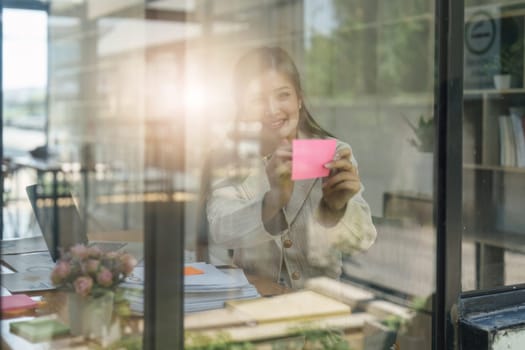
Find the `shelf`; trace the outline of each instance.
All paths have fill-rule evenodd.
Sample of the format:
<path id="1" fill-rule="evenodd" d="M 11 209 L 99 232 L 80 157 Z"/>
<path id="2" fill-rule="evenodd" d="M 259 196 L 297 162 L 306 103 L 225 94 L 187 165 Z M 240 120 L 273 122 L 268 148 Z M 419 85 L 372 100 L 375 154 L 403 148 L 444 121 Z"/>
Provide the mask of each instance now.
<path id="1" fill-rule="evenodd" d="M 496 247 L 502 248 L 513 251 L 524 253 L 525 251 L 525 233 L 508 232 L 500 231 L 496 230 L 491 232 L 464 232 L 464 236 L 467 240 Z"/>
<path id="2" fill-rule="evenodd" d="M 525 94 L 525 88 L 512 88 L 508 89 L 472 89 L 464 90 L 463 94 L 468 96 L 469 95 L 495 95 L 516 94 Z"/>
<path id="3" fill-rule="evenodd" d="M 484 165 L 468 163 L 463 164 L 464 169 L 478 170 L 491 171 L 498 171 L 512 173 L 525 173 L 525 168 L 513 167 L 494 165 Z"/>

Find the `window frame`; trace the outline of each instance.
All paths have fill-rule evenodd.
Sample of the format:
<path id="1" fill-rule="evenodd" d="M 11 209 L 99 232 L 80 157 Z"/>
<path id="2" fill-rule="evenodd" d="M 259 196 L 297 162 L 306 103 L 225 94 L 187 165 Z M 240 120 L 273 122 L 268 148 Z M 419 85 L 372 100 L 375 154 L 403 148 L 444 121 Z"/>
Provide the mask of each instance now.
<path id="1" fill-rule="evenodd" d="M 436 231 L 436 291 L 434 306 L 432 349 L 453 349 L 457 333 L 454 328 L 453 311 L 461 292 L 462 199 L 462 157 L 463 59 L 464 0 L 437 0 L 435 6 L 435 36 L 435 67 L 436 71 L 434 116 L 436 123 L 435 133 L 436 145 L 434 156 L 434 219 Z"/>

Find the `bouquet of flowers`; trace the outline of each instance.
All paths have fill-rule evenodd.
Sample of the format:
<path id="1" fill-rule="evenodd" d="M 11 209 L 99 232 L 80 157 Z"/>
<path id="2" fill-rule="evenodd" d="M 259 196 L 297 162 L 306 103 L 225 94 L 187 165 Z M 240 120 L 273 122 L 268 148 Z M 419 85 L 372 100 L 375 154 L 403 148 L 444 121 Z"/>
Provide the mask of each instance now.
<path id="1" fill-rule="evenodd" d="M 54 285 L 70 291 L 74 291 L 81 296 L 85 297 L 90 296 L 97 297 L 102 295 L 106 292 L 112 290 L 128 276 L 132 271 L 137 262 L 135 258 L 128 253 L 120 252 L 102 252 L 97 246 L 89 247 L 81 244 L 77 244 L 69 249 L 57 263 L 51 274 L 51 280 Z"/>

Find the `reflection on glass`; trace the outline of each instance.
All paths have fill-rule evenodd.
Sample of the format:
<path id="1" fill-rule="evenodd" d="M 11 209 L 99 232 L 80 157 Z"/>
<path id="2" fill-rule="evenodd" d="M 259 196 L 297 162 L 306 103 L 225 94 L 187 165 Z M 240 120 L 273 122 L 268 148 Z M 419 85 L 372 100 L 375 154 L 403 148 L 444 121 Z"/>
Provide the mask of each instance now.
<path id="1" fill-rule="evenodd" d="M 351 348 L 377 348 L 377 339 L 389 335 L 386 345 L 426 349 L 431 339 L 432 295 L 434 291 L 435 249 L 432 216 L 432 145 L 420 151 L 407 140 L 419 137 L 418 124 L 422 119 L 432 135 L 434 21 L 434 2 L 401 0 L 385 2 L 365 0 L 243 1 L 191 1 L 103 2 L 91 0 L 50 2 L 49 36 L 49 137 L 57 158 L 44 161 L 45 169 L 25 168 L 20 180 L 30 183 L 39 181 L 47 197 L 41 211 L 53 211 L 54 172 L 57 176 L 58 205 L 70 221 L 73 205 L 62 200 L 72 191 L 90 240 L 143 241 L 145 203 L 153 203 L 158 210 L 166 210 L 172 202 L 183 203 L 187 261 L 195 260 L 194 249 L 209 248 L 209 254 L 196 254 L 223 275 L 247 274 L 251 287 L 249 296 L 276 295 L 252 300 L 273 303 L 284 290 L 285 305 L 278 316 L 290 322 L 264 339 L 258 338 L 265 325 L 242 312 L 233 315 L 231 298 L 247 294 L 215 290 L 218 300 L 206 305 L 209 313 L 192 312 L 190 303 L 203 297 L 188 289 L 185 298 L 185 326 L 188 331 L 204 331 L 187 340 L 204 339 L 208 342 L 266 341 L 276 346 L 302 347 L 307 342 L 348 337 Z M 338 160 L 321 164 L 330 176 L 296 181 L 291 179 L 294 140 L 335 141 Z M 143 279 L 139 268 L 127 282 L 127 299 L 134 314 L 121 319 L 122 344 L 142 345 Z M 321 317 L 341 326 L 323 334 L 304 328 L 302 309 L 320 315 L 330 303 L 325 297 L 337 303 L 338 317 Z M 28 219 L 17 225 L 21 232 L 40 235 L 36 223 Z M 64 295 L 54 291 L 48 295 L 56 300 L 62 316 L 69 310 Z M 320 295 L 301 306 L 300 292 L 314 291 Z M 149 230 L 168 235 L 174 233 L 173 225 L 159 225 Z M 155 300 L 161 313 L 175 296 L 168 295 Z M 181 283 L 180 276 L 166 276 L 162 283 Z M 368 321 L 354 329 L 346 329 L 355 319 Z M 201 192 L 208 197 L 201 204 L 194 200 Z M 278 317 L 271 309 L 259 317 Z M 482 111 L 482 104 L 474 102 L 472 111 Z M 243 329 L 244 338 L 230 328 Z M 184 140 L 174 137 L 184 130 Z"/>
<path id="2" fill-rule="evenodd" d="M 463 239 L 463 290 L 489 289 L 524 282 L 519 266 L 524 262 L 523 249 L 525 242 L 522 238 L 525 225 L 522 213 L 522 200 L 524 193 L 523 178 L 525 163 L 525 98 L 523 65 L 524 53 L 524 18 L 522 13 L 525 3 L 521 1 L 511 4 L 506 1 L 467 1 L 465 5 L 465 21 L 463 147 L 464 176 L 463 181 L 463 218 L 465 229 Z"/>
<path id="3" fill-rule="evenodd" d="M 260 275 L 291 288 L 303 288 L 306 280 L 318 276 L 340 277 L 341 271 L 341 252 L 349 253 L 369 248 L 376 236 L 369 208 L 362 196 L 362 187 L 358 173 L 356 161 L 348 145 L 339 141 L 328 159 L 321 159 L 317 167 L 326 168 L 329 175 L 321 179 L 315 175 L 303 174 L 307 180 L 296 181 L 292 174 L 300 164 L 298 159 L 293 157 L 293 152 L 297 152 L 297 144 L 292 145 L 297 139 L 330 139 L 331 135 L 316 123 L 305 104 L 298 71 L 288 54 L 280 48 L 263 47 L 254 49 L 243 56 L 236 65 L 234 81 L 238 120 L 249 120 L 261 123 L 259 135 L 259 161 L 254 160 L 253 167 L 236 178 L 226 176 L 214 179 L 207 207 L 211 239 L 225 248 L 234 249 L 233 262 L 248 273 Z"/>

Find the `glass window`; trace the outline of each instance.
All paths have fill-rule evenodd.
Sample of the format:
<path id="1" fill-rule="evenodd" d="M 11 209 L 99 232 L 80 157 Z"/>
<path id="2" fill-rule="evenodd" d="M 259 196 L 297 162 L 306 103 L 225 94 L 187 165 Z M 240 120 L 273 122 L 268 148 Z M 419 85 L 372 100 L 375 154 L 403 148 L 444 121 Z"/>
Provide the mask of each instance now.
<path id="1" fill-rule="evenodd" d="M 195 215 L 203 228 L 197 238 L 197 257 L 215 265 L 239 267 L 260 294 L 300 300 L 300 293 L 309 290 L 344 303 L 342 295 L 349 292 L 350 298 L 362 292 L 374 301 L 355 304 L 355 315 L 383 314 L 369 323 L 370 336 L 361 335 L 357 344 L 370 344 L 390 330 L 391 341 L 429 349 L 431 340 L 432 300 L 435 289 L 435 231 L 432 219 L 433 188 L 434 14 L 432 4 L 408 5 L 401 1 L 385 4 L 373 1 L 310 1 L 297 2 L 195 2 L 203 28 L 201 36 L 186 39 L 186 93 L 199 96 L 200 105 L 187 107 L 188 137 L 186 145 L 187 169 L 201 175 L 199 191 L 201 202 Z M 295 158 L 303 145 L 296 141 L 329 140 L 334 138 L 339 151 L 351 149 L 351 165 L 343 160 L 327 177 L 295 178 L 300 159 Z M 350 182 L 358 179 L 359 191 L 331 196 L 326 188 L 337 173 Z M 251 315 L 275 320 L 283 316 L 255 310 L 257 301 L 241 303 L 227 301 L 229 305 Z M 195 315 L 187 315 L 186 329 L 192 341 L 200 336 Z M 319 301 L 312 302 L 312 312 L 321 312 L 327 306 Z M 293 310 L 287 308 L 286 317 L 297 318 Z M 240 340 L 234 330 L 228 329 L 233 340 Z M 257 341 L 255 328 L 247 338 Z M 323 146 L 314 143 L 308 154 Z M 189 295 L 184 302 L 195 307 Z M 194 241 L 189 230 L 187 242 Z M 397 312 L 385 311 L 390 306 Z"/>
<path id="2" fill-rule="evenodd" d="M 466 1 L 465 6 L 465 50 L 464 89 L 463 144 L 464 177 L 463 182 L 464 231 L 463 240 L 463 290 L 490 289 L 524 282 L 524 275 L 518 267 L 523 262 L 522 233 L 525 223 L 521 214 L 523 189 L 522 180 L 525 155 L 523 112 L 524 99 L 523 82 L 524 23 L 522 14 L 525 4 L 518 2 L 510 3 L 506 1 Z"/>
<path id="3" fill-rule="evenodd" d="M 43 10 L 35 10 L 11 8 L 3 8 L 3 36 L 2 40 L 3 50 L 3 84 L 3 128 L 4 151 L 6 155 L 19 155 L 24 152 L 46 144 L 47 103 L 48 57 L 47 13 Z"/>
<path id="4" fill-rule="evenodd" d="M 17 161 L 19 208 L 29 235 L 39 238 L 47 258 L 70 243 L 107 243 L 108 261 L 117 258 L 122 278 L 136 262 L 130 279 L 108 281 L 110 268 L 97 261 L 101 251 L 73 248 L 69 262 L 88 259 L 81 268 L 52 263 L 54 283 L 65 288 L 45 293 L 56 309 L 44 309 L 72 327 L 78 324 L 81 305 L 76 296 L 109 290 L 114 294 L 87 307 L 87 314 L 101 321 L 113 307 L 107 326 L 102 321 L 86 331 L 94 343 L 127 346 L 158 343 L 176 349 L 183 336 L 187 348 L 227 343 L 278 348 L 298 348 L 330 343 L 341 348 L 407 348 L 428 349 L 432 340 L 433 305 L 436 288 L 436 232 L 433 220 L 434 96 L 435 3 L 431 1 L 323 0 L 282 1 L 224 0 L 103 2 L 91 0 L 50 2 L 48 19 L 49 135 L 51 155 L 37 164 Z M 464 108 L 479 112 L 493 107 L 479 86 Z M 472 137 L 472 174 L 501 173 L 479 169 L 482 142 Z M 34 211 L 26 200 L 25 185 L 37 183 L 38 206 Z M 481 136 L 481 126 L 474 115 L 468 127 Z M 69 285 L 63 276 L 80 273 Z M 504 259 L 517 259 L 515 250 Z"/>

